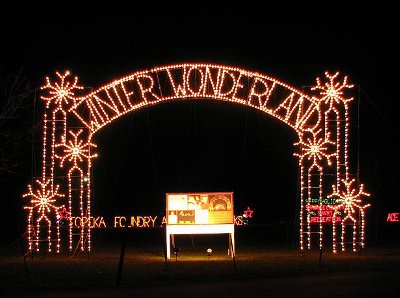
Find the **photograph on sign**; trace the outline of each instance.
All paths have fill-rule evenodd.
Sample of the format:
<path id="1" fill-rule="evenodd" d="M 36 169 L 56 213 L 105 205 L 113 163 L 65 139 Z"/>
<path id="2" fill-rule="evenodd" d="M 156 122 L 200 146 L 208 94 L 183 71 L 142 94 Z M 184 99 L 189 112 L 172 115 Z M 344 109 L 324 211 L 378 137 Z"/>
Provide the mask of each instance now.
<path id="1" fill-rule="evenodd" d="M 188 193 L 184 194 L 167 194 L 166 200 L 167 212 L 166 211 L 168 224 L 184 225 L 203 224 L 232 224 L 234 219 L 233 211 L 233 193 Z"/>

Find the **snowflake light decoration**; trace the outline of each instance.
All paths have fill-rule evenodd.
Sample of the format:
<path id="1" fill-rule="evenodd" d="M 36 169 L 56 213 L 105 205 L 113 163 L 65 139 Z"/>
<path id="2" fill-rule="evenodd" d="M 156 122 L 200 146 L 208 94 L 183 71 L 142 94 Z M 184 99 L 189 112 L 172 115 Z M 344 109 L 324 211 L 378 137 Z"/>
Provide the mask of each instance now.
<path id="1" fill-rule="evenodd" d="M 322 84 L 320 78 L 316 78 L 317 85 L 311 88 L 311 90 L 318 90 L 320 97 L 317 99 L 313 98 L 319 102 L 323 102 L 331 106 L 335 103 L 339 104 L 348 102 L 353 100 L 353 96 L 348 98 L 344 97 L 344 90 L 345 88 L 349 89 L 355 86 L 351 84 L 348 84 L 347 80 L 348 80 L 347 76 L 344 77 L 343 82 L 336 82 L 336 79 L 339 75 L 339 71 L 332 75 L 328 73 L 330 72 L 325 72 L 325 76 L 327 77 L 329 81 Z"/>
<path id="2" fill-rule="evenodd" d="M 64 195 L 58 193 L 59 186 L 58 185 L 53 189 L 49 187 L 50 179 L 42 181 L 38 180 L 35 181 L 41 186 L 35 193 L 33 190 L 31 185 L 28 185 L 29 192 L 23 195 L 23 197 L 31 197 L 31 206 L 25 206 L 24 209 L 28 209 L 30 213 L 31 218 L 33 210 L 37 208 L 38 210 L 37 212 L 41 214 L 41 216 L 46 216 L 46 213 L 50 213 L 53 209 L 56 213 L 60 209 L 64 207 L 64 205 L 58 206 L 54 205 L 58 198 L 64 197 Z"/>
<path id="3" fill-rule="evenodd" d="M 50 104 L 53 103 L 60 109 L 64 110 L 65 106 L 67 106 L 71 103 L 75 103 L 77 99 L 76 96 L 75 91 L 83 88 L 82 86 L 78 86 L 78 77 L 74 77 L 71 81 L 69 77 L 71 72 L 67 71 L 63 75 L 56 71 L 56 75 L 59 77 L 59 82 L 52 84 L 49 77 L 46 77 L 46 85 L 42 86 L 40 90 L 48 90 L 48 96 L 40 96 L 46 103 L 46 108 L 49 108 Z"/>
<path id="4" fill-rule="evenodd" d="M 328 195 L 328 198 L 336 197 L 340 199 L 336 200 L 340 203 L 331 208 L 336 209 L 334 210 L 344 209 L 344 214 L 347 214 L 348 216 L 352 216 L 352 214 L 355 214 L 356 209 L 363 210 L 371 205 L 370 204 L 362 205 L 360 204 L 362 203 L 361 196 L 370 196 L 370 194 L 365 192 L 363 183 L 360 185 L 359 189 L 354 188 L 353 185 L 356 181 L 355 179 L 349 180 L 351 179 L 341 179 L 341 182 L 345 185 L 345 189 L 341 191 L 334 185 L 332 186 L 333 190 L 332 194 Z"/>
<path id="5" fill-rule="evenodd" d="M 360 186 L 357 190 L 353 185 L 357 181 L 354 179 L 351 180 L 347 178 L 345 179 L 341 179 L 340 182 L 345 186 L 345 190 L 340 190 L 334 185 L 332 186 L 333 190 L 332 194 L 328 195 L 328 198 L 337 197 L 339 204 L 329 207 L 334 210 L 333 215 L 334 217 L 338 210 L 342 210 L 346 216 L 342 219 L 341 226 L 341 245 L 342 251 L 345 251 L 345 235 L 346 231 L 345 227 L 348 220 L 351 220 L 353 227 L 353 236 L 352 243 L 354 253 L 357 249 L 357 230 L 356 225 L 357 221 L 356 214 L 356 210 L 358 210 L 360 215 L 361 228 L 360 231 L 360 243 L 361 247 L 364 247 L 365 233 L 365 209 L 370 206 L 370 204 L 362 205 L 361 197 L 364 196 L 370 197 L 370 194 L 364 191 L 364 185 L 360 183 Z M 336 253 L 336 228 L 334 223 L 333 226 L 333 252 Z"/>
<path id="6" fill-rule="evenodd" d="M 78 161 L 81 162 L 85 159 L 88 159 L 97 157 L 97 154 L 90 155 L 90 147 L 97 147 L 96 145 L 90 142 L 85 142 L 81 139 L 79 139 L 79 135 L 84 131 L 82 129 L 77 132 L 69 131 L 73 138 L 73 140 L 69 140 L 68 142 L 54 145 L 57 147 L 64 147 L 64 155 L 62 156 L 55 154 L 56 158 L 60 159 L 60 166 L 63 167 L 65 160 L 72 162 L 74 166 L 77 166 Z"/>
<path id="7" fill-rule="evenodd" d="M 333 141 L 329 140 L 329 135 L 324 138 L 318 138 L 317 136 L 321 130 L 319 130 L 313 134 L 312 138 L 307 138 L 298 142 L 293 145 L 299 145 L 302 153 L 294 153 L 294 156 L 297 156 L 301 158 L 306 158 L 313 161 L 313 164 L 318 164 L 322 160 L 326 158 L 328 165 L 332 165 L 331 158 L 337 154 L 335 153 L 328 153 L 328 146 L 336 144 Z"/>
<path id="8" fill-rule="evenodd" d="M 59 188 L 58 184 L 54 189 L 50 183 L 52 179 L 47 179 L 43 178 L 44 181 L 36 180 L 37 184 L 41 187 L 35 192 L 34 192 L 31 185 L 28 185 L 29 192 L 23 195 L 23 197 L 31 197 L 30 206 L 25 206 L 24 209 L 29 209 L 28 222 L 28 236 L 29 250 L 32 250 L 32 241 L 33 243 L 32 235 L 36 234 L 36 250 L 39 251 L 39 238 L 41 222 L 44 221 L 47 223 L 47 233 L 48 251 L 51 252 L 52 240 L 51 234 L 52 226 L 52 222 L 50 218 L 49 219 L 49 214 L 53 211 L 57 219 L 58 217 L 58 211 L 65 206 L 63 205 L 57 206 L 55 203 L 58 199 L 65 196 L 57 192 Z M 56 234 L 57 232 L 57 252 L 59 252 L 60 246 L 60 233 L 59 226 L 57 220 Z M 36 220 L 36 233 L 34 231 L 33 222 L 32 224 L 33 211 L 37 209 L 38 216 Z"/>

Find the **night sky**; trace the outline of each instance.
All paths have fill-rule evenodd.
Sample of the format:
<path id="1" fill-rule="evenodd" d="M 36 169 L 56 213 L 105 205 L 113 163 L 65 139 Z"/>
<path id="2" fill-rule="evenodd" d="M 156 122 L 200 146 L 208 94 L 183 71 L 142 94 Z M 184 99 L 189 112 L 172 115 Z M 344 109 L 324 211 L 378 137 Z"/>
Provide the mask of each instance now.
<path id="1" fill-rule="evenodd" d="M 220 5 L 195 2 L 190 5 L 173 6 L 169 3 L 128 6 L 114 2 L 89 6 L 66 2 L 59 7 L 25 6 L 11 7 L 2 13 L 1 21 L 2 43 L 2 71 L 10 74 L 23 67 L 33 87 L 38 87 L 44 83 L 44 76 L 68 69 L 80 78 L 81 85 L 96 88 L 135 71 L 173 63 L 190 62 L 216 63 L 235 66 L 269 75 L 300 89 L 314 84 L 316 76 L 322 76 L 325 70 L 338 71 L 349 76 L 350 82 L 356 84 L 354 110 L 360 107 L 360 118 L 353 121 L 351 135 L 354 159 L 352 173 L 356 172 L 359 157 L 361 181 L 366 183 L 366 189 L 373 194 L 371 202 L 374 206 L 369 215 L 372 221 L 380 211 L 382 218 L 387 210 L 400 210 L 398 186 L 400 181 L 398 149 L 395 145 L 399 138 L 396 104 L 398 100 L 396 67 L 399 50 L 394 8 L 388 7 L 349 7 L 334 2 L 332 7 L 313 8 L 309 6 L 288 7 L 288 4 L 259 6 L 255 3 L 228 4 Z M 255 209 L 259 222 L 268 223 L 292 221 L 299 208 L 297 194 L 297 159 L 293 156 L 296 134 L 282 123 L 257 111 L 227 103 L 198 100 L 160 105 L 129 114 L 103 129 L 95 138 L 100 157 L 95 161 L 93 209 L 99 214 L 158 214 L 164 210 L 165 192 L 206 191 L 234 191 L 237 212 L 249 206 Z M 3 212 L 2 225 L 7 225 L 9 238 L 22 233 L 26 224 L 21 196 L 34 173 L 31 144 L 20 152 L 23 163 L 17 175 L 0 177 L 6 194 L 2 199 Z M 36 111 L 36 121 L 40 120 L 40 111 Z M 37 150 L 33 157 L 39 158 L 41 153 Z"/>

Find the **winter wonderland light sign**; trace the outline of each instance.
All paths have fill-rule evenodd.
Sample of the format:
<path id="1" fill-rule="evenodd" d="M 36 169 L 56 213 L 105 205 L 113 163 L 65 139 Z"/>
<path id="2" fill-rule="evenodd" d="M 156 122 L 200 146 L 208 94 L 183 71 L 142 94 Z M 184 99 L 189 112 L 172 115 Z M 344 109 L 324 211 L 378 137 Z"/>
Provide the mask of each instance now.
<path id="1" fill-rule="evenodd" d="M 344 251 L 348 245 L 354 250 L 364 246 L 365 232 L 365 211 L 369 204 L 364 204 L 364 199 L 370 195 L 364 191 L 364 186 L 354 179 L 351 174 L 349 162 L 350 104 L 353 99 L 346 94 L 353 87 L 346 77 L 326 72 L 324 78 L 319 78 L 307 94 L 272 77 L 238 68 L 208 64 L 177 64 L 137 72 L 112 82 L 91 92 L 79 85 L 77 77 L 72 77 L 69 72 L 58 73 L 51 79 L 47 76 L 41 97 L 46 105 L 43 113 L 42 160 L 41 176 L 33 181 L 24 197 L 27 201 L 27 224 L 29 249 L 39 251 L 45 244 L 48 251 L 59 251 L 63 246 L 72 252 L 74 245 L 79 244 L 82 251 L 91 249 L 91 225 L 74 226 L 70 220 L 67 231 L 60 229 L 60 210 L 72 217 L 92 217 L 91 202 L 91 174 L 94 160 L 97 156 L 93 138 L 98 131 L 123 115 L 149 106 L 172 101 L 204 99 L 235 103 L 259 110 L 281 121 L 296 132 L 298 138 L 294 155 L 298 158 L 300 189 L 299 232 L 301 249 L 310 249 L 314 243 L 322 249 L 323 243 L 330 243 L 335 253 L 338 246 Z M 329 230 L 330 240 L 323 236 Z"/>

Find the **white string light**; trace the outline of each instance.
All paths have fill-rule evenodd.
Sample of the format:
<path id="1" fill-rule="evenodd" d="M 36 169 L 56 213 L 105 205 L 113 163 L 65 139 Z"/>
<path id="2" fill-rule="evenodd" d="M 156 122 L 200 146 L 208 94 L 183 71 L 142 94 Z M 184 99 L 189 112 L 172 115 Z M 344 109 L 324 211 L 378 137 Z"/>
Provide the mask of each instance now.
<path id="1" fill-rule="evenodd" d="M 54 183 L 59 173 L 65 173 L 69 182 L 61 188 L 67 195 L 68 214 L 72 217 L 91 218 L 91 177 L 92 159 L 98 155 L 92 152 L 97 146 L 92 142 L 94 134 L 113 121 L 126 114 L 148 106 L 170 101 L 201 98 L 236 103 L 257 109 L 276 118 L 295 130 L 299 138 L 295 145 L 299 147 L 299 152 L 294 154 L 299 160 L 301 190 L 300 195 L 300 249 L 311 248 L 313 228 L 317 223 L 319 236 L 318 244 L 321 249 L 324 241 L 324 223 L 332 225 L 333 235 L 333 250 L 336 251 L 337 223 L 341 222 L 342 228 L 341 238 L 345 239 L 344 226 L 348 220 L 353 222 L 353 248 L 358 240 L 364 246 L 365 233 L 364 226 L 365 206 L 360 209 L 361 230 L 357 233 L 355 224 L 357 215 L 345 208 L 342 215 L 340 210 L 342 203 L 340 183 L 350 183 L 349 150 L 348 142 L 350 126 L 349 103 L 354 99 L 346 96 L 346 90 L 353 87 L 346 77 L 339 81 L 340 74 L 325 73 L 326 82 L 318 77 L 315 86 L 310 89 L 318 95 L 311 96 L 276 79 L 262 74 L 224 65 L 204 64 L 177 64 L 139 71 L 110 83 L 83 96 L 79 95 L 84 87 L 78 85 L 78 77 L 72 77 L 67 70 L 63 75 L 56 71 L 56 78 L 54 82 L 47 76 L 41 89 L 46 93 L 41 97 L 45 103 L 43 134 L 42 179 L 36 192 L 29 186 L 29 192 L 23 196 L 43 197 L 42 191 L 49 197 L 48 207 L 58 211 L 55 200 L 62 197 Z M 56 222 L 57 211 L 51 216 L 49 212 L 43 213 L 34 200 L 30 202 L 28 219 L 29 248 L 33 249 L 33 242 L 39 251 L 40 222 L 44 221 L 48 227 L 48 246 L 50 251 L 52 243 L 51 235 L 52 223 Z M 91 251 L 91 226 L 83 223 L 79 229 L 81 249 Z M 326 172 L 329 167 L 335 169 L 334 193 L 329 195 L 324 192 L 324 186 L 327 182 Z M 68 247 L 72 251 L 76 229 L 70 220 L 68 231 Z M 332 203 L 331 210 L 326 208 L 325 199 L 339 197 L 338 203 Z M 32 237 L 32 221 L 36 219 L 36 241 Z M 60 230 L 57 224 L 56 229 L 58 252 L 60 245 Z M 362 191 L 353 202 L 362 207 L 359 196 L 367 195 Z M 81 128 L 76 128 L 76 122 L 80 123 Z M 78 186 L 78 190 L 73 189 L 73 184 Z M 303 236 L 307 234 L 307 245 Z"/>

